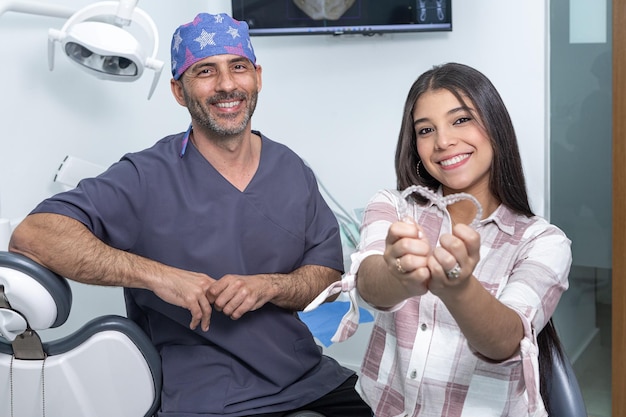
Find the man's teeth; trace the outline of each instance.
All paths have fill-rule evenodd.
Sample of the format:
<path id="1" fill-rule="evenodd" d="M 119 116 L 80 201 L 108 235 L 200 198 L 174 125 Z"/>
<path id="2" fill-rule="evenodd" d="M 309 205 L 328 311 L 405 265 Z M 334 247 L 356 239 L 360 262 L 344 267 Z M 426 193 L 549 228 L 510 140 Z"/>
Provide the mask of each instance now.
<path id="1" fill-rule="evenodd" d="M 216 105 L 217 107 L 224 108 L 231 108 L 236 106 L 240 104 L 240 101 L 236 101 L 232 102 L 228 102 L 224 103 L 225 102 L 217 103 Z"/>

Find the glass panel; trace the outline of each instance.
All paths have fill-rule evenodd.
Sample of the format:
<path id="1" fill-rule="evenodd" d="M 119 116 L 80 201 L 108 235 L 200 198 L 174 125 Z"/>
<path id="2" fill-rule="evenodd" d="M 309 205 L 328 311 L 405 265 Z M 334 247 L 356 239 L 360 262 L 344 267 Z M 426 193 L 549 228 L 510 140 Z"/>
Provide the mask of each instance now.
<path id="1" fill-rule="evenodd" d="M 612 99 L 611 2 L 605 0 L 607 15 L 607 43 L 570 43 L 570 19 L 571 0 L 553 0 L 550 4 L 550 107 L 551 115 L 550 172 L 550 220 L 563 229 L 572 241 L 573 264 L 570 276 L 570 288 L 564 295 L 554 316 L 555 324 L 574 367 L 590 415 L 596 417 L 611 417 L 611 212 L 612 198 L 611 193 Z M 584 24 L 584 22 L 572 20 L 572 24 Z"/>

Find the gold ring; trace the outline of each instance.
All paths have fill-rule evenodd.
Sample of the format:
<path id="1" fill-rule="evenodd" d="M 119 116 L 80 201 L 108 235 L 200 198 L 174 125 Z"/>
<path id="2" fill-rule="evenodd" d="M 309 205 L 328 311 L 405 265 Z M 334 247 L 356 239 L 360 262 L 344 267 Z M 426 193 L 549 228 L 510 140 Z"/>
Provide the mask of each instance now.
<path id="1" fill-rule="evenodd" d="M 396 268 L 398 272 L 402 273 L 406 273 L 406 272 L 403 268 L 400 262 L 400 257 L 396 258 Z"/>

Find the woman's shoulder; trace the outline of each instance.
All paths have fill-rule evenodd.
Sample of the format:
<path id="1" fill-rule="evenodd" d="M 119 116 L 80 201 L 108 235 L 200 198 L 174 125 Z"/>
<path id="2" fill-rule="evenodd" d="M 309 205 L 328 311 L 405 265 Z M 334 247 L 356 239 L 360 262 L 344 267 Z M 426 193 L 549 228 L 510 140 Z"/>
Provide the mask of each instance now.
<path id="1" fill-rule="evenodd" d="M 568 239 L 565 233 L 556 225 L 549 222 L 545 217 L 537 215 L 527 216 L 516 212 L 503 205 L 494 213 L 494 218 L 503 229 L 508 229 L 511 234 L 517 235 L 523 238 L 531 238 L 540 235 L 560 236 L 564 239 Z"/>
<path id="2" fill-rule="evenodd" d="M 401 198 L 401 193 L 394 189 L 379 189 L 371 196 L 368 202 L 368 206 L 383 204 L 391 205 L 397 208 L 399 207 Z"/>

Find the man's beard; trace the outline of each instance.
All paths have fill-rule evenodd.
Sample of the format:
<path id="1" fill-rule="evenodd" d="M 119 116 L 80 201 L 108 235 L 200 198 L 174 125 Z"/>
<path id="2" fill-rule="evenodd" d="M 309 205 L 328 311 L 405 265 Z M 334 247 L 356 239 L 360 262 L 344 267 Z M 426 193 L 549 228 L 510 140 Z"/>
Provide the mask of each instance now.
<path id="1" fill-rule="evenodd" d="M 220 136 L 232 136 L 242 133 L 246 128 L 255 110 L 258 98 L 258 92 L 254 91 L 251 95 L 244 110 L 244 116 L 242 120 L 239 124 L 233 126 L 224 122 L 239 116 L 239 114 L 227 115 L 223 115 L 219 117 L 213 117 L 208 110 L 212 104 L 222 101 L 244 100 L 247 98 L 244 92 L 238 92 L 218 94 L 208 99 L 204 106 L 197 101 L 191 99 L 184 93 L 192 119 L 202 126 Z"/>

